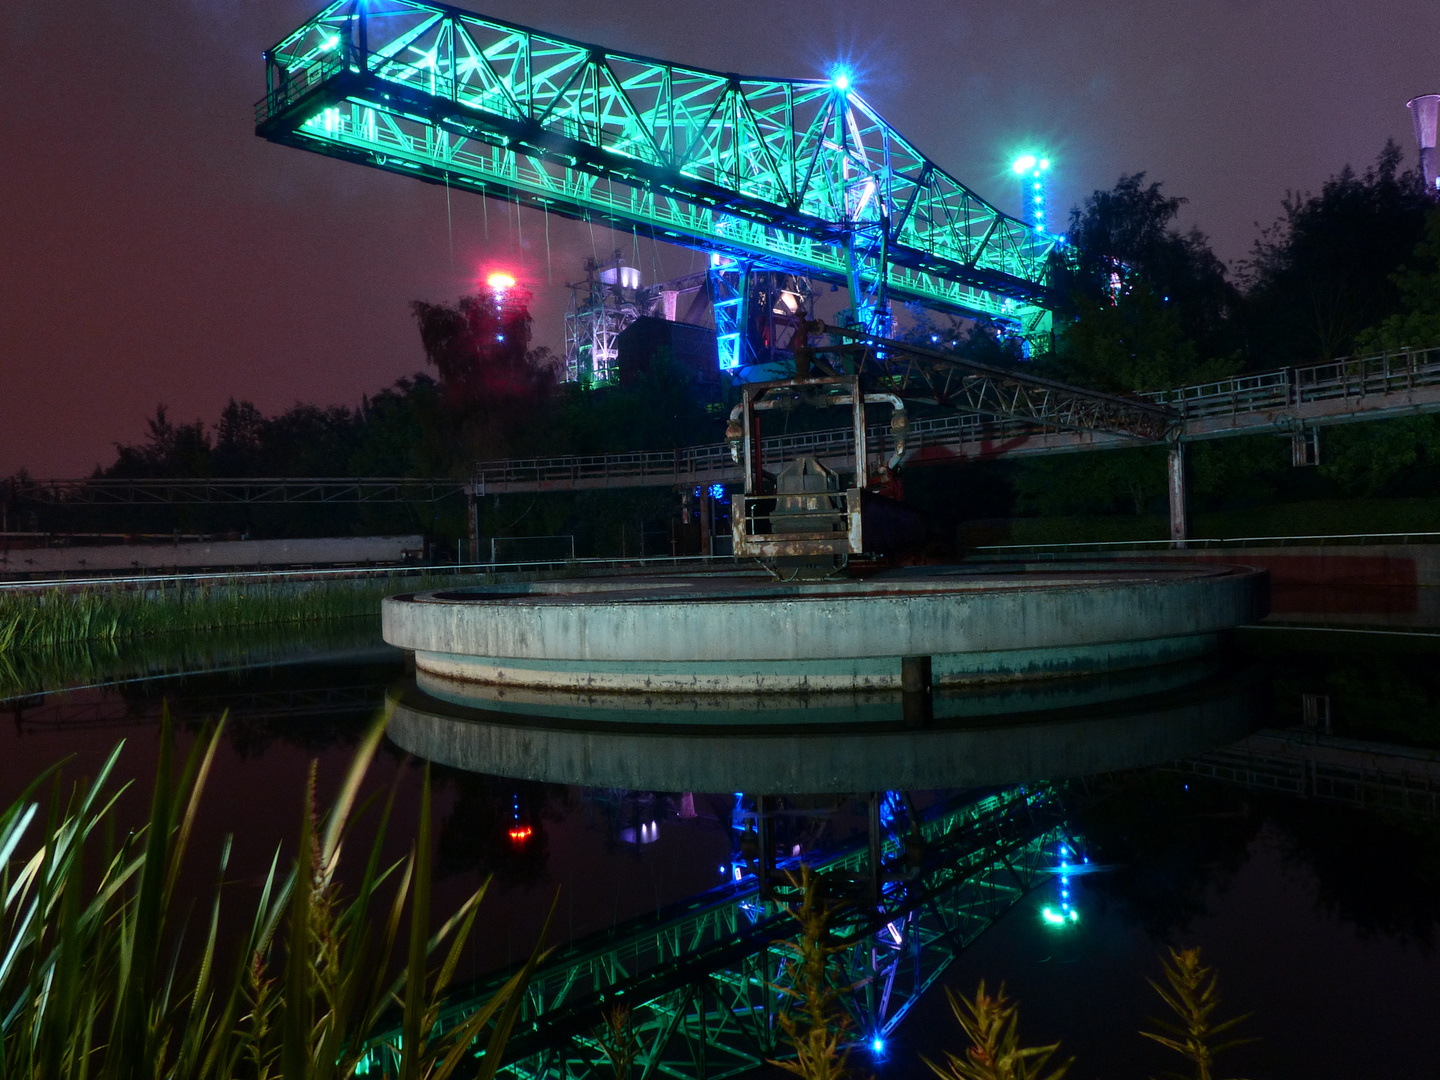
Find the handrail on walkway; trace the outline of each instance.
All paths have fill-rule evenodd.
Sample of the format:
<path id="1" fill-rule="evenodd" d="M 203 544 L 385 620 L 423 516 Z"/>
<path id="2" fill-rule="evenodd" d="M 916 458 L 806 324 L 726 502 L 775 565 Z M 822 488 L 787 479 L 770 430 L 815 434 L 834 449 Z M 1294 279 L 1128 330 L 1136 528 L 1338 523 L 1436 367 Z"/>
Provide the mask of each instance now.
<path id="1" fill-rule="evenodd" d="M 1440 542 L 1440 532 L 1429 531 L 1412 532 L 1325 534 L 1215 538 L 1186 538 L 1186 549 L 1265 545 L 1270 546 L 1322 546 L 1335 543 L 1358 545 L 1386 543 Z M 1151 540 L 1091 541 L 974 546 L 966 550 L 975 553 L 1041 553 L 1063 551 L 1135 550 L 1140 549 L 1174 549 L 1174 541 L 1169 539 Z"/>
<path id="2" fill-rule="evenodd" d="M 459 563 L 439 565 L 397 564 L 387 566 L 318 568 L 265 571 L 219 571 L 178 574 L 163 573 L 117 576 L 69 577 L 0 581 L 0 592 L 101 587 L 164 587 L 168 585 L 215 585 L 299 582 L 328 579 L 441 576 L 477 576 L 504 573 L 519 573 L 557 568 L 593 569 L 638 567 L 646 568 L 677 567 L 699 564 L 706 567 L 736 565 L 738 560 L 732 555 L 680 555 L 672 556 L 567 558 L 493 563 Z"/>

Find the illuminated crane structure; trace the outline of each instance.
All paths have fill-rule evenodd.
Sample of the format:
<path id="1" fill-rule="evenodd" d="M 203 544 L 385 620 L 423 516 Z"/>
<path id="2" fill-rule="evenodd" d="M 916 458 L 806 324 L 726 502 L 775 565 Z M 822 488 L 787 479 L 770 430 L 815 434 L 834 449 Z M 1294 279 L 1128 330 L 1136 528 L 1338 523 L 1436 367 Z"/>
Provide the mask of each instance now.
<path id="1" fill-rule="evenodd" d="M 886 337 L 891 297 L 994 322 L 1033 341 L 1049 333 L 1047 262 L 1055 238 L 993 207 L 919 151 L 865 102 L 843 70 L 821 80 L 757 79 L 693 68 L 614 51 L 422 0 L 337 0 L 265 53 L 267 92 L 256 108 L 257 133 L 268 140 L 585 220 L 597 220 L 662 241 L 710 251 L 717 295 L 715 306 L 720 366 L 743 378 L 753 363 L 744 336 L 750 273 L 799 275 L 849 288 L 852 325 Z"/>

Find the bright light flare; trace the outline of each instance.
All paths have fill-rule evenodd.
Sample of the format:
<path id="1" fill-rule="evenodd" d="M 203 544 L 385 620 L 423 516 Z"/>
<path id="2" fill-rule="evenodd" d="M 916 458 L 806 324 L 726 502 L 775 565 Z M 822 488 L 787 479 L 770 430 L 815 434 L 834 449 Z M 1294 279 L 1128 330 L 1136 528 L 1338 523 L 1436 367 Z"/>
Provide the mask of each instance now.
<path id="1" fill-rule="evenodd" d="M 881 1035 L 877 1034 L 872 1039 L 870 1043 L 870 1050 L 876 1055 L 881 1055 L 885 1052 L 886 1044 L 885 1040 Z"/>
<path id="2" fill-rule="evenodd" d="M 510 274 L 500 270 L 489 275 L 486 280 L 487 285 L 497 291 L 502 292 L 512 288 L 516 285 L 516 279 Z"/>
<path id="3" fill-rule="evenodd" d="M 837 90 L 843 92 L 848 91 L 851 85 L 851 80 L 848 72 L 843 69 L 838 69 L 832 76 L 832 86 Z"/>
<path id="4" fill-rule="evenodd" d="M 528 825 L 518 825 L 509 829 L 508 834 L 512 842 L 518 844 L 522 844 L 528 840 L 533 834 L 533 829 Z"/>
<path id="5" fill-rule="evenodd" d="M 1011 167 L 1016 174 L 1022 174 L 1034 170 L 1037 165 L 1037 158 L 1032 154 L 1025 154 L 1016 159 Z"/>

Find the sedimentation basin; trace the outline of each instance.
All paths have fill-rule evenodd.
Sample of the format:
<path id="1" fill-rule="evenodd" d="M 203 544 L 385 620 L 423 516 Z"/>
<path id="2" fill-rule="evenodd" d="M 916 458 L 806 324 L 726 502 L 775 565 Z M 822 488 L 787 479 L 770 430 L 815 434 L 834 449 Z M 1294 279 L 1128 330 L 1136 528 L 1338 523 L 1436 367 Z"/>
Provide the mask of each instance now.
<path id="1" fill-rule="evenodd" d="M 1265 616 L 1268 590 L 1265 572 L 1244 566 L 1122 565 L 1107 563 L 903 568 L 860 579 L 778 582 L 754 573 L 555 581 L 401 595 L 384 600 L 381 621 L 386 642 L 414 652 L 417 673 L 490 686 L 652 694 L 780 694 L 912 689 L 918 671 L 927 688 L 1130 669 L 1196 658 L 1216 650 L 1225 631 Z"/>

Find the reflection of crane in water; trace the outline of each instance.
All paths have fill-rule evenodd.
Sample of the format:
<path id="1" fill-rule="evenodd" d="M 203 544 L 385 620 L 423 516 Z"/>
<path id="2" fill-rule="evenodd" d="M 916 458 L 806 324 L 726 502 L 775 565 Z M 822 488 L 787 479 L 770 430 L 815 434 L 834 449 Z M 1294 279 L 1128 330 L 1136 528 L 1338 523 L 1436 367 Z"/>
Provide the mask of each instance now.
<path id="1" fill-rule="evenodd" d="M 839 851 L 793 853 L 792 830 L 804 833 L 815 819 L 796 813 L 771 814 L 760 800 L 738 802 L 740 836 L 751 814 L 755 870 L 697 897 L 576 942 L 553 955 L 528 987 L 503 1070 L 518 1077 L 609 1076 L 597 1028 L 604 1010 L 622 1002 L 630 1011 L 643 1050 L 634 1067 L 645 1075 L 722 1077 L 741 1073 L 787 1053 L 778 1021 L 793 979 L 791 943 L 796 931 L 785 902 L 794 896 L 783 872 L 797 871 L 802 857 L 850 900 L 834 929 L 843 946 L 836 978 L 859 1039 L 877 1053 L 906 1012 L 964 949 L 1027 893 L 1054 880 L 1077 855 L 1054 790 L 1011 788 L 995 794 L 965 797 L 916 814 L 896 792 L 864 799 L 867 823 L 889 822 Z M 449 1026 L 467 1014 L 463 1004 L 442 1015 L 439 1023 Z M 482 996 L 510 974 L 504 971 L 474 987 Z"/>

